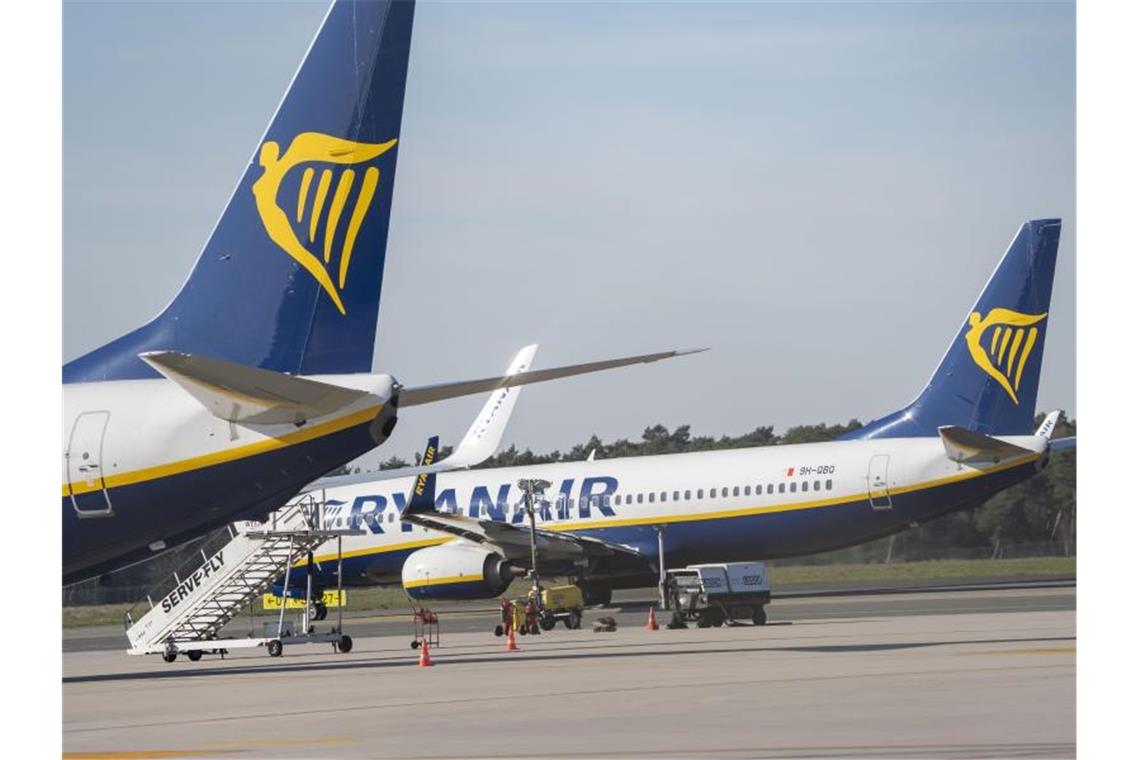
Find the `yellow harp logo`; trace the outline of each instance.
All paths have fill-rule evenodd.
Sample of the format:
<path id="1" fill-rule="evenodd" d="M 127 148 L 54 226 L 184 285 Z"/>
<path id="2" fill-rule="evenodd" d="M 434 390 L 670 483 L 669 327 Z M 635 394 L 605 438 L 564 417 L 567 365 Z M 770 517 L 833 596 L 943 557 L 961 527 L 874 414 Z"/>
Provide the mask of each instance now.
<path id="1" fill-rule="evenodd" d="M 307 132 L 296 135 L 283 155 L 277 142 L 267 141 L 260 148 L 259 163 L 264 171 L 252 187 L 259 216 L 270 239 L 299 263 L 316 279 L 342 315 L 346 312 L 339 293 L 345 286 L 355 240 L 373 199 L 379 181 L 380 169 L 374 166 L 365 168 L 348 221 L 336 267 L 336 283 L 330 271 L 333 244 L 356 179 L 356 167 L 382 155 L 396 144 L 396 139 L 377 144 L 361 143 L 315 132 Z M 303 169 L 295 212 L 296 224 L 301 225 L 308 211 L 307 243 L 312 247 L 316 241 L 335 172 L 337 181 L 324 220 L 321 255 L 305 246 L 291 224 L 287 213 L 278 204 L 278 195 L 282 182 L 291 169 L 305 163 L 321 163 L 339 165 L 342 169 L 325 168 L 320 171 L 311 205 L 309 199 L 317 169 L 311 165 Z"/>
<path id="2" fill-rule="evenodd" d="M 1047 317 L 1047 313 L 1029 315 L 1003 308 L 993 308 L 983 320 L 979 312 L 972 312 L 969 317 L 970 328 L 964 335 L 971 357 L 976 364 L 1003 387 L 1015 404 L 1019 403 L 1017 395 L 1025 366 L 1037 341 L 1038 329 L 1035 325 Z M 986 341 L 987 330 L 990 335 Z"/>

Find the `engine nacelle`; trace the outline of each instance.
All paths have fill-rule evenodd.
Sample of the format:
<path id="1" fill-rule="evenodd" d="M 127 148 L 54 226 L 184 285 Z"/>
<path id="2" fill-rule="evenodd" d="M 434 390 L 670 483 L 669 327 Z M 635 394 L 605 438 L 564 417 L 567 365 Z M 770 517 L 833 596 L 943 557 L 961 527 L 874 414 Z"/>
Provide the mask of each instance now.
<path id="1" fill-rule="evenodd" d="M 495 597 L 503 593 L 517 574 L 505 559 L 497 553 L 468 544 L 447 544 L 417 550 L 407 557 L 402 570 L 402 584 L 411 597 L 422 600 L 483 599 Z"/>

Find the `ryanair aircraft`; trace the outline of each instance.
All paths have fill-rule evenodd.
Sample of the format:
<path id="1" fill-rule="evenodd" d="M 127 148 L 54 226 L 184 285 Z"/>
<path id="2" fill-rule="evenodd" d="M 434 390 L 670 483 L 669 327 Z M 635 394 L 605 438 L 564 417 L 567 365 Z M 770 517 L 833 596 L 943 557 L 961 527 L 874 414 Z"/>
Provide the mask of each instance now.
<path id="1" fill-rule="evenodd" d="M 238 518 L 262 516 L 286 503 L 307 483 L 385 441 L 396 424 L 398 408 L 669 357 L 669 352 L 419 388 L 405 388 L 389 375 L 371 373 L 397 157 L 414 6 L 410 1 L 337 3 L 332 6 L 186 282 L 172 302 L 151 322 L 63 366 L 63 583 L 71 583 L 130 564 Z"/>
<path id="2" fill-rule="evenodd" d="M 1061 221 L 1048 218 L 1023 224 L 922 392 L 908 405 L 833 442 L 550 464 L 382 480 L 327 487 L 321 493 L 334 526 L 363 528 L 366 535 L 344 539 L 343 579 L 346 585 L 402 582 L 410 595 L 420 599 L 493 597 L 503 592 L 510 580 L 531 567 L 530 520 L 519 483 L 524 480 L 549 481 L 547 492 L 534 503 L 537 563 L 542 573 L 571 575 L 594 601 L 605 602 L 613 588 L 654 584 L 659 566 L 779 558 L 834 550 L 889 535 L 951 511 L 976 507 L 995 493 L 1032 476 L 1046 465 L 1051 452 L 1075 445 L 1075 439 L 1050 440 L 1058 413 L 1051 413 L 1036 431 L 1032 429 Z M 318 588 L 336 585 L 335 543 L 317 551 L 312 569 Z M 431 442 L 424 460 L 431 461 L 437 446 Z"/>

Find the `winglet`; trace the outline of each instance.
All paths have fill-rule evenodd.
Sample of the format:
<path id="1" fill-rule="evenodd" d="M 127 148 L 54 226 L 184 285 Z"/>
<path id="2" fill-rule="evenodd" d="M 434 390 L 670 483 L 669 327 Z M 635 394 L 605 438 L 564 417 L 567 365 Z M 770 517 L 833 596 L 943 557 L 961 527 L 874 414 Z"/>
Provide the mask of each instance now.
<path id="1" fill-rule="evenodd" d="M 502 438 L 520 393 L 520 388 L 516 386 L 497 390 L 492 393 L 467 431 L 457 448 L 446 460 L 450 469 L 469 468 L 482 462 L 495 453 L 501 444 Z M 521 349 L 512 361 L 506 373 L 507 378 L 526 371 L 531 367 L 538 348 L 538 344 L 532 344 Z"/>
<path id="2" fill-rule="evenodd" d="M 419 466 L 426 468 L 415 480 L 407 505 L 401 514 L 401 517 L 435 511 L 435 489 L 436 473 L 430 468 L 435 462 L 439 452 L 439 435 L 429 438 Z"/>
<path id="3" fill-rule="evenodd" d="M 1058 409 L 1049 413 L 1035 432 L 1035 436 L 1047 439 L 1051 438 L 1061 413 Z"/>

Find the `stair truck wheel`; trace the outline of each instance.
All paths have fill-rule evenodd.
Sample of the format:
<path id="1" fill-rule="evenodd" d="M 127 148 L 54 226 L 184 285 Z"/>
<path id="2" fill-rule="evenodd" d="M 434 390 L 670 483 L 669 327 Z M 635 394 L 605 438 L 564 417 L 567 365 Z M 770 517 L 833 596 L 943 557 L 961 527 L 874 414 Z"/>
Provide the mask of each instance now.
<path id="1" fill-rule="evenodd" d="M 567 629 L 577 629 L 581 627 L 581 612 L 576 608 L 570 610 L 566 618 L 564 619 L 564 623 Z"/>
<path id="2" fill-rule="evenodd" d="M 177 652 L 166 651 L 161 654 L 163 660 L 168 663 L 172 663 L 176 660 L 177 656 Z"/>
<path id="3" fill-rule="evenodd" d="M 201 659 L 203 654 L 201 650 L 192 650 L 185 653 L 188 659 L 193 662 L 197 662 Z"/>
<path id="4" fill-rule="evenodd" d="M 268 652 L 271 657 L 277 657 L 281 655 L 283 648 L 282 641 L 275 639 L 268 642 L 267 647 Z"/>
<path id="5" fill-rule="evenodd" d="M 413 639 L 410 645 L 413 650 L 419 649 L 420 645 L 420 641 L 417 639 Z"/>
<path id="6" fill-rule="evenodd" d="M 497 637 L 504 635 L 504 628 L 502 624 L 500 624 L 495 626 L 494 631 L 494 635 Z"/>
<path id="7" fill-rule="evenodd" d="M 767 621 L 767 617 L 766 612 L 763 606 L 759 606 L 754 609 L 752 620 L 755 625 L 765 625 Z"/>
<path id="8" fill-rule="evenodd" d="M 537 623 L 531 623 L 529 633 L 532 635 L 538 635 L 540 632 L 539 627 Z"/>
<path id="9" fill-rule="evenodd" d="M 351 637 L 345 633 L 336 641 L 336 647 L 340 653 L 349 653 L 352 649 L 353 643 Z"/>
<path id="10" fill-rule="evenodd" d="M 549 631 L 553 629 L 557 622 L 553 614 L 548 612 L 544 614 L 540 619 L 539 625 L 543 631 Z"/>

